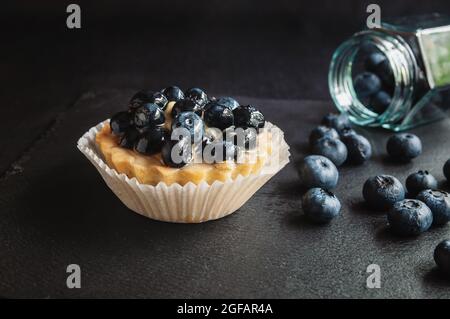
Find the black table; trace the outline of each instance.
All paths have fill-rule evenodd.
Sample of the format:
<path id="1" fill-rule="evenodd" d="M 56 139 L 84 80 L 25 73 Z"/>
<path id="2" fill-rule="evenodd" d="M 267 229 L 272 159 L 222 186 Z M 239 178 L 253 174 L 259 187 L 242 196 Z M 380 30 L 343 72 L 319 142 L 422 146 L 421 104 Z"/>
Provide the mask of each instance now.
<path id="1" fill-rule="evenodd" d="M 260 190 L 238 212 L 220 220 L 199 224 L 174 224 L 154 221 L 129 211 L 107 187 L 95 169 L 76 148 L 76 140 L 89 128 L 123 107 L 133 91 L 121 89 L 108 89 L 82 94 L 70 110 L 59 115 L 51 127 L 34 143 L 21 160 L 21 169 L 3 177 L 0 184 L 0 295 L 7 297 L 200 297 L 210 298 L 223 297 L 305 298 L 328 297 L 421 297 L 450 298 L 450 282 L 442 278 L 435 268 L 432 253 L 436 243 L 449 236 L 450 226 L 435 228 L 415 239 L 398 238 L 387 231 L 385 214 L 368 210 L 362 202 L 361 189 L 366 177 L 382 173 L 394 174 L 403 182 L 409 173 L 419 169 L 427 169 L 443 182 L 442 165 L 448 157 L 450 121 L 446 120 L 414 130 L 423 140 L 424 154 L 410 163 L 402 165 L 391 163 L 385 157 L 384 145 L 389 133 L 381 130 L 359 130 L 371 140 L 374 150 L 373 160 L 361 166 L 345 166 L 340 169 L 340 180 L 336 192 L 343 204 L 342 215 L 327 226 L 313 225 L 302 217 L 300 200 L 301 190 L 293 162 L 308 153 L 306 141 L 309 131 L 332 106 L 329 101 L 307 100 L 276 100 L 239 97 L 240 101 L 260 106 L 268 119 L 283 129 L 292 154 L 291 163 Z M 66 284 L 66 266 L 74 263 L 81 266 L 81 289 L 67 289 Z M 381 267 L 381 289 L 366 288 L 367 266 L 375 263 Z"/>

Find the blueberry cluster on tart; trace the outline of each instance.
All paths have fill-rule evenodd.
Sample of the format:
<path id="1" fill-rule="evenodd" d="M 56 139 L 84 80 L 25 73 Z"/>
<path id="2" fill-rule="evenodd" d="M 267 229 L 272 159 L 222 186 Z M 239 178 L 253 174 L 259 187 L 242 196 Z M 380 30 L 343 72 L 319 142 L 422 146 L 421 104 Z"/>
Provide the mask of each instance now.
<path id="1" fill-rule="evenodd" d="M 176 183 L 183 185 L 189 182 L 198 184 L 204 181 L 211 185 L 215 180 L 222 181 L 259 172 L 272 152 L 271 133 L 264 129 L 266 122 L 263 114 L 253 105 L 241 105 L 232 97 L 209 98 L 203 89 L 191 88 L 183 92 L 179 87 L 172 86 L 159 91 L 141 91 L 135 94 L 128 103 L 127 109 L 113 115 L 96 136 L 96 143 L 108 165 L 131 178 L 135 177 L 140 183 L 154 185 L 163 182 L 169 185 Z M 177 129 L 183 129 L 188 135 L 176 135 Z"/>

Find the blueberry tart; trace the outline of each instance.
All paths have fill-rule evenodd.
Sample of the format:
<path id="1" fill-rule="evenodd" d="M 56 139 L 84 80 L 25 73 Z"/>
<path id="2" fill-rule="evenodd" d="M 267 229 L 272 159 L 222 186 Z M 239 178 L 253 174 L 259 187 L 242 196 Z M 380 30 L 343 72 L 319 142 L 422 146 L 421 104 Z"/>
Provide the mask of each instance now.
<path id="1" fill-rule="evenodd" d="M 90 129 L 78 142 L 78 147 L 95 166 L 107 184 L 128 208 L 145 216 L 162 221 L 194 223 L 221 218 L 237 210 L 261 187 L 289 162 L 289 148 L 280 129 L 266 120 L 262 112 L 254 105 L 241 104 L 235 99 L 230 97 L 210 98 L 201 88 L 192 88 L 183 92 L 177 85 L 156 91 L 140 91 L 133 95 L 122 111 L 112 115 L 109 119 Z"/>

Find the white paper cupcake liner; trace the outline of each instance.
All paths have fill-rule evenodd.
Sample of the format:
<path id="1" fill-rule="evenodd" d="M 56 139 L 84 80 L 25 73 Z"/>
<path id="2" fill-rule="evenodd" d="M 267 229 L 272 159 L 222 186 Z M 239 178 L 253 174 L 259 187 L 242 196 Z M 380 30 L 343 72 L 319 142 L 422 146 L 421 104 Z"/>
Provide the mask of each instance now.
<path id="1" fill-rule="evenodd" d="M 258 174 L 252 174 L 246 177 L 239 175 L 236 179 L 223 182 L 217 181 L 210 185 L 204 182 L 198 185 L 191 183 L 185 185 L 173 184 L 169 186 L 161 182 L 155 186 L 139 183 L 136 178 L 130 178 L 124 174 L 119 174 L 115 169 L 111 169 L 106 163 L 95 142 L 96 135 L 102 128 L 105 122 L 102 122 L 89 130 L 78 140 L 77 147 L 90 161 L 97 169 L 108 186 L 129 209 L 142 215 L 159 221 L 186 223 L 198 223 L 217 219 L 228 215 L 234 212 L 246 203 L 254 193 L 289 162 L 289 147 L 285 141 L 283 133 L 279 128 L 266 121 L 265 129 L 270 129 L 277 142 L 272 143 L 273 150 L 271 155 Z"/>

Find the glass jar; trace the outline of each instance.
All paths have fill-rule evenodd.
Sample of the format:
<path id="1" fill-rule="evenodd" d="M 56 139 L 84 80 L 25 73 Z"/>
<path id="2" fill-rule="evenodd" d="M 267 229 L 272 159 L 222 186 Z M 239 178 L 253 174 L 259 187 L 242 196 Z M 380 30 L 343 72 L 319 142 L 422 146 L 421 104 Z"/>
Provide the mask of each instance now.
<path id="1" fill-rule="evenodd" d="M 437 14 L 401 18 L 383 22 L 380 28 L 366 30 L 355 34 L 338 48 L 333 55 L 328 78 L 331 96 L 340 111 L 348 114 L 351 120 L 358 125 L 379 127 L 379 126 L 397 131 L 408 129 L 412 127 L 441 119 L 450 114 L 450 18 Z"/>

